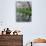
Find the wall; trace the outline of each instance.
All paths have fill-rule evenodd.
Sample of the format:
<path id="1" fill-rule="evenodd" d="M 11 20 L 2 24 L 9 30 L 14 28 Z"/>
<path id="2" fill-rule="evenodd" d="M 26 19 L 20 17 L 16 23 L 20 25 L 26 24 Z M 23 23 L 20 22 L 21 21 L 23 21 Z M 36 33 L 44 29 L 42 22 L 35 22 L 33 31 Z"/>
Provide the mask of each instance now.
<path id="1" fill-rule="evenodd" d="M 4 29 L 4 28 L 9 27 L 12 31 L 16 29 L 18 29 L 19 30 L 20 29 L 23 32 L 24 35 L 23 35 L 23 42 L 24 44 L 31 39 L 31 32 L 32 30 L 31 30 L 31 27 L 32 25 L 31 24 L 32 24 L 32 22 L 28 22 L 28 23 L 23 23 L 22 22 L 21 23 L 19 22 L 18 24 L 15 19 L 16 19 L 16 1 L 15 0 L 0 0 L 0 30 Z M 29 36 L 28 35 L 29 35 Z M 28 37 L 27 37 L 28 36 Z"/>
<path id="2" fill-rule="evenodd" d="M 33 0 L 32 3 L 32 7 L 33 11 L 32 14 L 33 12 L 32 17 L 32 33 L 33 31 L 32 37 L 33 39 L 37 37 L 40 37 L 45 38 L 46 36 L 46 0 Z M 34 36 L 34 34 L 35 34 L 35 35 Z"/>

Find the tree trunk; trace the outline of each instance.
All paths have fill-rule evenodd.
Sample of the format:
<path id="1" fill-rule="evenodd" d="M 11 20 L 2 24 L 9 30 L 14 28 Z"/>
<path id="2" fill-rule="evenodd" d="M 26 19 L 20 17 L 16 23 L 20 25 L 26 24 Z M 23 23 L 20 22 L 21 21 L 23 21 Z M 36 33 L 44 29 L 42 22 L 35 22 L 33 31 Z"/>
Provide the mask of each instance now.
<path id="1" fill-rule="evenodd" d="M 28 5 L 30 10 L 31 10 L 31 7 L 29 2 L 27 2 Z M 28 21 L 30 21 L 31 15 L 32 14 L 29 14 L 29 18 Z"/>

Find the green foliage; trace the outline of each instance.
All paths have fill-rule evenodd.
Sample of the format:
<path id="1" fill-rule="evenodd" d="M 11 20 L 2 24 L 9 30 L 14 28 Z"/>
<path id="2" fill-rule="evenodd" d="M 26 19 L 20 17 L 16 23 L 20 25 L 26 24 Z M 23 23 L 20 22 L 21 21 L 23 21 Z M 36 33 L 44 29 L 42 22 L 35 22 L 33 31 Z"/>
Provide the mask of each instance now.
<path id="1" fill-rule="evenodd" d="M 27 15 L 31 15 L 32 13 L 32 9 L 30 8 L 16 8 L 16 12 L 17 12 Z"/>

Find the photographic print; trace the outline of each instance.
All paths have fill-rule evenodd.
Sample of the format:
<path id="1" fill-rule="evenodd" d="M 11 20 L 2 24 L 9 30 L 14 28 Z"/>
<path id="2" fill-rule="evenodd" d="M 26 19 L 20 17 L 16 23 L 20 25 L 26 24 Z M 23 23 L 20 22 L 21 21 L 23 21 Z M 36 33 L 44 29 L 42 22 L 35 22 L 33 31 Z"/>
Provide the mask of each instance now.
<path id="1" fill-rule="evenodd" d="M 16 1 L 16 22 L 31 22 L 32 21 L 31 16 L 32 18 L 32 2 L 28 1 Z"/>

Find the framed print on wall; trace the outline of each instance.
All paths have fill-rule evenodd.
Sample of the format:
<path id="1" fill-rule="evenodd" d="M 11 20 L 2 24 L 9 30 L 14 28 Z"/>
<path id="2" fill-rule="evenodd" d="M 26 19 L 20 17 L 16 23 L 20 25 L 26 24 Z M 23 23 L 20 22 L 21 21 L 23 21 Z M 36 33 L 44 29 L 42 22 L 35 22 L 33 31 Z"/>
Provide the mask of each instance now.
<path id="1" fill-rule="evenodd" d="M 28 1 L 16 1 L 16 22 L 31 22 L 32 21 L 31 16 L 32 18 L 32 2 Z"/>

